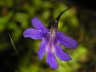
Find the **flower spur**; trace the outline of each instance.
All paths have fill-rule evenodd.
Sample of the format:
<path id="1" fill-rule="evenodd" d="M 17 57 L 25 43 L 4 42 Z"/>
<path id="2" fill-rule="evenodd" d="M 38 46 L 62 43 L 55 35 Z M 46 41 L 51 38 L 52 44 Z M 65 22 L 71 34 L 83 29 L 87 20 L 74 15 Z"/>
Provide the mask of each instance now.
<path id="1" fill-rule="evenodd" d="M 47 54 L 46 61 L 49 65 L 50 67 L 54 69 L 58 68 L 58 66 L 56 58 L 57 56 L 60 60 L 65 61 L 71 60 L 71 58 L 67 53 L 63 52 L 62 48 L 59 46 L 64 45 L 64 47 L 69 48 L 76 48 L 78 44 L 77 41 L 66 35 L 61 32 L 58 32 L 55 22 L 51 27 L 49 31 L 40 20 L 36 17 L 35 16 L 32 20 L 32 26 L 35 28 L 29 28 L 25 30 L 23 34 L 24 36 L 24 37 L 33 39 L 37 40 L 41 40 L 40 48 L 38 52 L 39 59 L 41 60 L 45 54 Z"/>

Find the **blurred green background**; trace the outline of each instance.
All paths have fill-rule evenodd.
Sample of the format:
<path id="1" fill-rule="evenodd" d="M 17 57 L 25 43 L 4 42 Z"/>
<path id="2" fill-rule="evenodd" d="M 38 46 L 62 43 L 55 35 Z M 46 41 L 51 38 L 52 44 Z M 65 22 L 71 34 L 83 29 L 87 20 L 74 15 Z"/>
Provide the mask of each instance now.
<path id="1" fill-rule="evenodd" d="M 70 5 L 70 1 L 68 0 L 26 0 L 0 0 L 0 72 L 96 72 L 96 12 L 94 11 L 89 10 L 85 8 L 76 6 L 77 5 Z M 71 7 L 69 10 L 64 13 L 60 19 L 59 24 L 59 31 L 63 32 L 68 35 L 72 37 L 77 40 L 79 44 L 77 48 L 73 50 L 74 49 L 67 49 L 63 47 L 62 47 L 64 51 L 69 53 L 72 58 L 72 60 L 70 61 L 62 61 L 58 60 L 59 68 L 55 70 L 51 69 L 47 64 L 44 57 L 43 60 L 39 60 L 37 54 L 38 49 L 39 51 L 39 47 L 40 41 L 36 40 L 33 40 L 28 38 L 24 38 L 23 35 L 23 31 L 27 28 L 32 27 L 31 24 L 31 19 L 36 16 L 38 16 L 41 21 L 47 26 L 48 26 L 50 18 L 52 17 L 54 19 L 65 9 L 69 7 L 69 6 Z M 69 1 L 69 5 L 66 4 L 67 1 Z"/>

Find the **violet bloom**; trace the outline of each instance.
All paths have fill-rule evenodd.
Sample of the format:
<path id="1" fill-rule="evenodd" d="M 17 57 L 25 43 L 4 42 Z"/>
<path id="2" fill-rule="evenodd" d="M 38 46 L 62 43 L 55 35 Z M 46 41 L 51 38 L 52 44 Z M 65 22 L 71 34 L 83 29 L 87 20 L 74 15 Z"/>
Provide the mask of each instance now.
<path id="1" fill-rule="evenodd" d="M 42 40 L 40 46 L 40 48 L 38 52 L 39 59 L 41 60 L 45 54 L 47 55 L 46 60 L 46 61 L 49 65 L 50 67 L 54 69 L 58 68 L 58 65 L 56 59 L 57 56 L 60 60 L 65 61 L 71 60 L 71 58 L 67 53 L 63 52 L 62 48 L 59 46 L 64 45 L 64 47 L 69 48 L 76 48 L 77 46 L 77 41 L 69 37 L 61 32 L 57 32 L 59 31 L 54 27 L 50 28 L 50 30 L 47 29 L 37 17 L 36 17 L 32 19 L 32 26 L 35 28 L 29 28 L 25 30 L 23 34 L 24 36 L 24 37 L 33 39 L 38 40 Z"/>

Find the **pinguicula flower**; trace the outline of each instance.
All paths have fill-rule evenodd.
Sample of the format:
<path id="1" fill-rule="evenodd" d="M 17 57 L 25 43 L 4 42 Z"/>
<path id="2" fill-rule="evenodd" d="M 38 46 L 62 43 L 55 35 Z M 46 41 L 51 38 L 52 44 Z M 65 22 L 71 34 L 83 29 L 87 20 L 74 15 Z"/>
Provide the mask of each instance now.
<path id="1" fill-rule="evenodd" d="M 49 65 L 50 67 L 54 69 L 58 68 L 57 57 L 61 60 L 63 61 L 67 61 L 72 59 L 68 54 L 68 53 L 63 52 L 62 48 L 61 47 L 63 44 L 64 46 L 64 47 L 68 48 L 72 48 L 72 49 L 77 47 L 78 44 L 77 41 L 66 35 L 61 32 L 59 32 L 55 24 L 52 25 L 50 29 L 46 28 L 42 22 L 36 17 L 35 16 L 32 20 L 32 26 L 35 28 L 29 28 L 25 30 L 23 34 L 24 36 L 24 37 L 33 39 L 37 40 L 41 40 L 40 49 L 38 51 L 38 55 L 40 60 L 42 59 L 45 54 L 46 54 L 46 61 Z"/>

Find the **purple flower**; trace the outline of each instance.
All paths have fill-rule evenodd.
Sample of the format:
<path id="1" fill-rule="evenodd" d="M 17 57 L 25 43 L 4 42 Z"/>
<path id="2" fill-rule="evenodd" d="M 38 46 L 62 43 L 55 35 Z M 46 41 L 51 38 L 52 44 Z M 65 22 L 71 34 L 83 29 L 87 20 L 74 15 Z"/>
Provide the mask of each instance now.
<path id="1" fill-rule="evenodd" d="M 39 59 L 41 60 L 46 53 L 47 56 L 46 61 L 49 65 L 50 67 L 54 69 L 58 68 L 58 63 L 57 65 L 56 57 L 57 57 L 61 60 L 66 61 L 71 60 L 71 58 L 67 53 L 63 52 L 62 48 L 59 46 L 64 45 L 64 47 L 69 48 L 76 48 L 78 44 L 77 41 L 62 33 L 63 32 L 58 32 L 55 28 L 51 28 L 50 30 L 47 29 L 37 17 L 36 17 L 32 19 L 32 26 L 35 28 L 29 28 L 25 30 L 23 34 L 25 36 L 23 37 L 30 38 L 37 40 L 42 40 L 40 46 L 40 48 L 38 52 Z"/>

